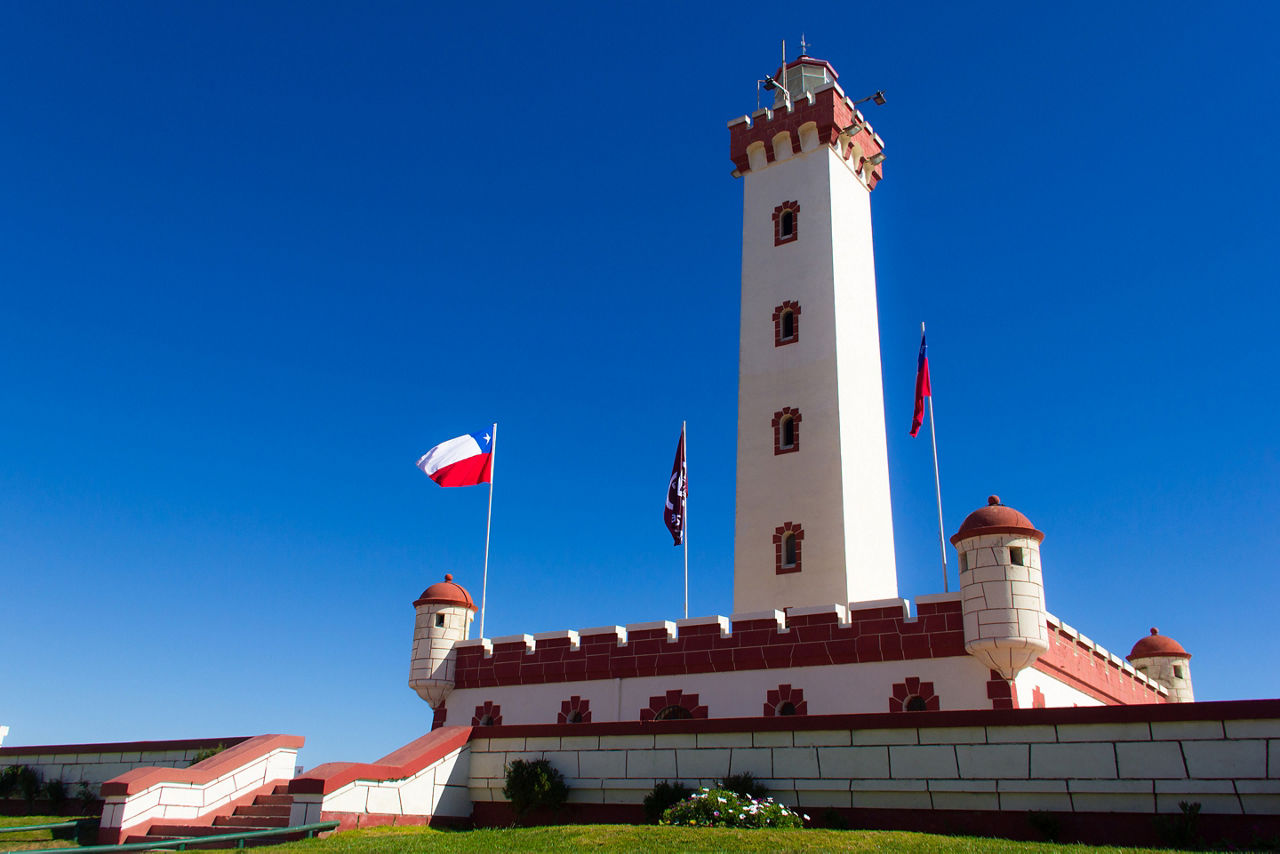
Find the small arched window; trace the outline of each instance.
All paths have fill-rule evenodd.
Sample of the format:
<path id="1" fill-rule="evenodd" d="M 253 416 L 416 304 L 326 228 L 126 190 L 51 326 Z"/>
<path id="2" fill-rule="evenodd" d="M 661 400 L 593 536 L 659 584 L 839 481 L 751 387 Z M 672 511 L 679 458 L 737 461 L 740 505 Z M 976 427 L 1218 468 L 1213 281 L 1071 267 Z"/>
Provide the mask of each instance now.
<path id="1" fill-rule="evenodd" d="M 773 414 L 772 423 L 774 433 L 774 451 L 775 455 L 799 451 L 799 428 L 802 417 L 798 409 L 791 407 L 785 407 Z"/>
<path id="2" fill-rule="evenodd" d="M 773 222 L 775 230 L 775 246 L 794 241 L 798 238 L 798 215 L 800 208 L 797 201 L 787 201 L 776 207 L 773 213 Z"/>
<path id="3" fill-rule="evenodd" d="M 672 704 L 664 707 L 655 714 L 653 719 L 658 721 L 665 720 L 675 720 L 692 719 L 693 716 L 690 710 L 681 705 L 676 705 Z"/>
<path id="4" fill-rule="evenodd" d="M 797 710 L 795 705 L 789 701 L 781 704 L 777 710 L 777 715 L 782 716 L 793 716 L 797 714 Z"/>
<path id="5" fill-rule="evenodd" d="M 482 716 L 479 720 L 478 725 L 481 726 L 494 726 L 494 719 L 492 715 L 487 714 Z"/>
<path id="6" fill-rule="evenodd" d="M 780 574 L 797 573 L 801 571 L 803 529 L 798 523 L 788 522 L 775 529 L 773 537 L 773 544 L 775 548 L 775 573 Z"/>
<path id="7" fill-rule="evenodd" d="M 919 696 L 914 696 L 909 699 L 905 705 L 906 711 L 927 711 L 927 701 L 923 698 Z"/>
<path id="8" fill-rule="evenodd" d="M 574 710 L 567 716 L 566 723 L 581 723 L 583 719 L 580 711 Z"/>
<path id="9" fill-rule="evenodd" d="M 775 334 L 775 348 L 798 342 L 800 306 L 796 301 L 788 300 L 775 307 L 772 314 Z"/>

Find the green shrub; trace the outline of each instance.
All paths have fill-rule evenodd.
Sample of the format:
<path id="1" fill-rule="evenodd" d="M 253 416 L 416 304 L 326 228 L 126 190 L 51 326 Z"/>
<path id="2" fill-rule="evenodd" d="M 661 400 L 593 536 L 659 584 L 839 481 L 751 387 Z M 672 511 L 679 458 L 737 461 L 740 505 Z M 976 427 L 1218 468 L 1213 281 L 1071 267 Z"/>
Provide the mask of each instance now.
<path id="1" fill-rule="evenodd" d="M 501 792 L 510 802 L 518 821 L 535 808 L 559 809 L 568 797 L 568 788 L 561 773 L 551 766 L 547 758 L 529 761 L 517 759 L 506 767 L 506 784 Z"/>
<path id="2" fill-rule="evenodd" d="M 41 789 L 41 779 L 39 774 L 35 769 L 25 766 L 19 766 L 17 777 L 17 786 L 23 798 L 26 802 L 29 813 Z"/>
<path id="3" fill-rule="evenodd" d="M 49 803 L 51 815 L 60 816 L 69 798 L 69 792 L 66 783 L 59 778 L 45 783 L 43 789 L 45 796 Z"/>
<path id="4" fill-rule="evenodd" d="M 86 815 L 90 808 L 97 799 L 97 796 L 92 786 L 86 781 L 81 781 L 78 786 L 76 797 L 79 801 L 81 806 L 81 812 Z"/>
<path id="5" fill-rule="evenodd" d="M 766 798 L 769 792 L 768 788 L 750 772 L 744 772 L 726 776 L 721 782 L 720 788 L 733 792 L 743 798 L 758 800 Z"/>
<path id="6" fill-rule="evenodd" d="M 693 790 L 679 781 L 673 782 L 663 780 L 655 785 L 649 794 L 645 796 L 643 804 L 647 820 L 651 823 L 658 823 L 668 808 L 686 799 L 692 794 Z"/>
<path id="7" fill-rule="evenodd" d="M 21 774 L 22 766 L 12 765 L 0 772 L 0 798 L 6 798 L 12 795 L 18 788 L 18 781 Z"/>
<path id="8" fill-rule="evenodd" d="M 751 829 L 770 828 L 801 828 L 810 817 L 798 815 L 770 798 L 762 800 L 744 797 L 730 790 L 703 788 L 689 798 L 669 808 L 664 812 L 661 824 L 677 826 L 724 827 Z"/>
<path id="9" fill-rule="evenodd" d="M 192 766 L 225 750 L 226 746 L 222 743 L 218 743 L 216 746 L 203 749 L 197 752 L 187 767 Z"/>

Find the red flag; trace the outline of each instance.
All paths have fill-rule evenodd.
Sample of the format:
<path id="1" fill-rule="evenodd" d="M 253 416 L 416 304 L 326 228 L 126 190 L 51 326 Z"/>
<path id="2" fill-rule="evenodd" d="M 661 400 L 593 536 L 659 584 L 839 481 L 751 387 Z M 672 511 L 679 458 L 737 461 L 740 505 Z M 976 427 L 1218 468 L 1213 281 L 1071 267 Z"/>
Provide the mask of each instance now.
<path id="1" fill-rule="evenodd" d="M 924 414 L 924 398 L 931 396 L 930 379 L 925 335 L 922 330 L 922 335 L 919 353 L 915 392 L 915 405 L 912 426 L 910 432 L 911 437 L 916 437 L 923 422 Z"/>
<path id="2" fill-rule="evenodd" d="M 687 475 L 685 455 L 685 437 L 682 429 L 670 479 L 664 511 L 664 521 L 674 540 L 674 545 L 679 546 L 683 544 L 687 493 Z"/>

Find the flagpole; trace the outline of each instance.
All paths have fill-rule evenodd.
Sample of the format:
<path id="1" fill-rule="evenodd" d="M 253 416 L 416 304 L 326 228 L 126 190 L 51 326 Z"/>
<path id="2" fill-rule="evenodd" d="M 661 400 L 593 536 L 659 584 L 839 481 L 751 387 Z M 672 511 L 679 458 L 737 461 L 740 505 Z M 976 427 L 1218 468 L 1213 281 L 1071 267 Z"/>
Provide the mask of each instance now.
<path id="1" fill-rule="evenodd" d="M 493 426 L 490 455 L 490 484 L 486 530 L 484 565 L 482 581 L 482 597 L 480 613 L 480 630 L 479 637 L 483 639 L 485 635 L 485 621 L 487 590 L 487 572 L 488 568 L 492 509 L 494 472 L 496 468 L 496 440 L 497 426 L 496 421 Z"/>
<path id="2" fill-rule="evenodd" d="M 939 470 L 936 440 L 936 429 L 931 389 L 928 398 L 928 402 L 932 444 L 939 528 L 939 537 L 944 583 L 944 592 L 949 592 L 949 587 L 946 546 L 941 499 Z M 921 322 L 921 328 L 922 340 L 925 334 L 925 323 Z"/>
<path id="3" fill-rule="evenodd" d="M 684 481 L 683 488 L 684 516 L 682 528 L 682 537 L 684 549 L 684 619 L 689 617 L 688 605 L 688 502 L 687 495 L 688 491 L 687 482 L 688 457 L 687 444 L 687 421 L 682 421 L 682 435 L 681 440 L 684 464 L 684 471 L 683 475 Z"/>

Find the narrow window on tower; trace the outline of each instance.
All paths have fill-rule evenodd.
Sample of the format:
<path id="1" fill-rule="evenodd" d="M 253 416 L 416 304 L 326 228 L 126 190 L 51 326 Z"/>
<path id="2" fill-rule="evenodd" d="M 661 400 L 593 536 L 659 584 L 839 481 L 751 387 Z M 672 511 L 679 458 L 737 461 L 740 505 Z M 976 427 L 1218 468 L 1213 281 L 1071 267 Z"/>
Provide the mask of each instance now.
<path id="1" fill-rule="evenodd" d="M 441 628 L 445 627 L 445 615 L 442 613 L 437 613 L 435 619 L 435 623 L 436 627 Z"/>
<path id="2" fill-rule="evenodd" d="M 800 572 L 802 559 L 802 545 L 804 537 L 804 530 L 798 523 L 788 522 L 775 529 L 773 540 L 775 551 L 775 570 L 777 574 L 784 574 Z"/>
<path id="3" fill-rule="evenodd" d="M 775 234 L 775 246 L 794 241 L 798 238 L 798 215 L 800 208 L 797 201 L 787 201 L 776 207 L 773 213 L 773 219 Z"/>
<path id="4" fill-rule="evenodd" d="M 791 300 L 784 302 L 773 310 L 772 317 L 775 334 L 775 347 L 795 343 L 798 339 L 798 328 L 801 311 L 799 303 Z"/>
<path id="5" fill-rule="evenodd" d="M 1023 549 L 1020 547 L 1009 547 L 1010 563 L 1019 566 L 1024 566 Z"/>
<path id="6" fill-rule="evenodd" d="M 800 411 L 792 407 L 785 407 L 773 414 L 772 424 L 774 435 L 774 455 L 797 452 L 799 448 L 799 426 L 802 419 Z"/>
<path id="7" fill-rule="evenodd" d="M 1174 665 L 1173 667 L 1174 677 L 1180 679 L 1184 677 L 1183 667 L 1179 665 Z"/>

